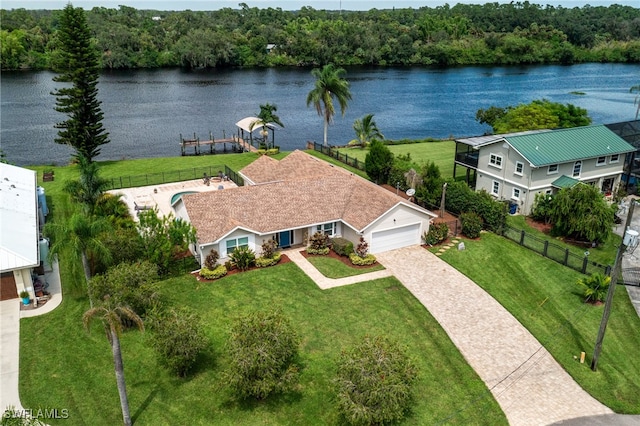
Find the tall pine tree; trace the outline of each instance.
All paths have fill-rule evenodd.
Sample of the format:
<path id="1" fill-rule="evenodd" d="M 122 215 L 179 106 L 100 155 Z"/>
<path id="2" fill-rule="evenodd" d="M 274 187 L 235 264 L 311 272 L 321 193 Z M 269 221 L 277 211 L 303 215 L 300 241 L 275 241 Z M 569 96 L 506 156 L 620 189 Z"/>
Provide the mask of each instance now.
<path id="1" fill-rule="evenodd" d="M 52 92 L 56 99 L 56 110 L 67 115 L 68 119 L 54 126 L 60 130 L 54 142 L 68 145 L 74 148 L 76 158 L 85 157 L 90 163 L 100 152 L 100 146 L 109 142 L 108 135 L 102 126 L 103 114 L 100 106 L 101 102 L 97 98 L 98 92 L 99 64 L 97 51 L 91 40 L 91 32 L 88 26 L 83 9 L 73 7 L 69 2 L 61 14 L 57 33 L 58 43 L 58 50 L 53 66 L 58 75 L 52 79 L 56 82 L 71 83 Z"/>

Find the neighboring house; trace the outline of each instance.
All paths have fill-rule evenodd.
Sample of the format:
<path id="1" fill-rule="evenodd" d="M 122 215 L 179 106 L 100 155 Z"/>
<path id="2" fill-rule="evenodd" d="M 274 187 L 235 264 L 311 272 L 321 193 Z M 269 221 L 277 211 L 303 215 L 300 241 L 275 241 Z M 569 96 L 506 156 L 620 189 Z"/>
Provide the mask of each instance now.
<path id="1" fill-rule="evenodd" d="M 553 193 L 564 187 L 571 186 L 578 182 L 594 185 L 606 195 L 610 195 L 618 188 L 625 164 L 627 154 L 632 152 L 636 149 L 603 125 L 556 130 L 541 130 L 499 135 L 493 135 L 461 139 L 456 139 L 456 151 L 454 167 L 454 179 L 460 166 L 465 168 L 467 183 L 476 190 L 485 190 L 499 200 L 509 201 L 512 207 L 511 212 L 530 213 L 537 193 Z"/>
<path id="2" fill-rule="evenodd" d="M 40 250 L 44 248 L 40 247 L 40 228 L 44 223 L 44 216 L 46 212 L 46 204 L 39 208 L 39 199 L 40 193 L 44 197 L 37 187 L 37 172 L 0 162 L 0 299 L 5 300 L 18 297 L 19 292 L 25 290 L 29 292 L 32 300 L 35 296 L 32 277 L 33 270 L 40 267 Z"/>
<path id="3" fill-rule="evenodd" d="M 295 151 L 279 161 L 267 156 L 262 156 L 239 172 L 247 186 L 182 196 L 173 206 L 177 217 L 190 221 L 197 231 L 196 252 L 202 262 L 211 249 L 217 250 L 223 260 L 237 247 L 247 246 L 259 254 L 264 240 L 275 239 L 282 248 L 294 245 L 306 245 L 310 236 L 319 231 L 332 237 L 343 236 L 356 244 L 362 235 L 369 244 L 370 252 L 375 253 L 421 243 L 421 235 L 428 230 L 430 222 L 436 215 L 356 175 L 300 151 Z"/>

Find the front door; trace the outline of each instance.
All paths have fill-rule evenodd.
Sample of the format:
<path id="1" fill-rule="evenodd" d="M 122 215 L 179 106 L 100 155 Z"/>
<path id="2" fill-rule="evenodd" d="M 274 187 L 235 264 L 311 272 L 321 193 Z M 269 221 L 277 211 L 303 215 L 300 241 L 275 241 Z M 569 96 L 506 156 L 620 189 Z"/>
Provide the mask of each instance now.
<path id="1" fill-rule="evenodd" d="M 285 231 L 279 233 L 279 247 L 282 248 L 286 248 L 291 246 L 291 240 L 290 235 L 291 231 Z"/>

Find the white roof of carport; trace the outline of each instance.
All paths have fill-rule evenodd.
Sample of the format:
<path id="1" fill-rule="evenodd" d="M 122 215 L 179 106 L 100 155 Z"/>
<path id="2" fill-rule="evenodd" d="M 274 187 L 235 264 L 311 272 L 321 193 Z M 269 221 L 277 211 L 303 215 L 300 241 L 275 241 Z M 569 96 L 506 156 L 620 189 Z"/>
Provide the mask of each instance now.
<path id="1" fill-rule="evenodd" d="M 264 126 L 261 124 L 256 124 L 252 129 L 252 125 L 261 119 L 257 117 L 246 117 L 236 123 L 236 126 L 250 133 L 257 130 L 259 130 Z M 273 130 L 276 127 L 272 124 L 268 122 L 265 126 Z"/>

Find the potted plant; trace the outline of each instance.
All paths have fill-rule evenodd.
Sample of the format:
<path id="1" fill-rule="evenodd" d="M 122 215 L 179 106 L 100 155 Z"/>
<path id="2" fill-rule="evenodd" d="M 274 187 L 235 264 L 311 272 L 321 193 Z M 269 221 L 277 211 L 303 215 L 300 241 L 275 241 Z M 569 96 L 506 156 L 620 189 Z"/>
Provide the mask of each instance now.
<path id="1" fill-rule="evenodd" d="M 22 301 L 25 306 L 30 304 L 30 297 L 29 293 L 25 290 L 24 290 L 19 293 L 19 297 L 22 298 Z"/>

